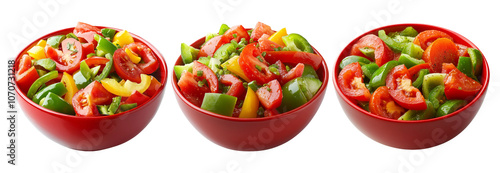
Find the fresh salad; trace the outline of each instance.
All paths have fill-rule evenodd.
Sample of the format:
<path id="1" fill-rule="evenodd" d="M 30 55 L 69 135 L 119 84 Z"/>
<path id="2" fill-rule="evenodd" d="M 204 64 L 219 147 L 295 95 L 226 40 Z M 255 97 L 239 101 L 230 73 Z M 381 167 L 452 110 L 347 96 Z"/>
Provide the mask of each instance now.
<path id="1" fill-rule="evenodd" d="M 474 98 L 483 86 L 480 82 L 483 62 L 483 57 L 479 50 L 455 43 L 452 37 L 444 32 L 436 30 L 427 30 L 419 32 L 410 26 L 401 31 L 388 33 L 383 30 L 378 30 L 378 35 L 368 34 L 360 39 L 352 46 L 350 56 L 345 57 L 340 63 L 341 70 L 338 76 L 339 87 L 345 95 L 351 99 L 356 100 L 359 106 L 372 113 L 387 118 L 402 120 L 421 120 L 444 116 L 453 112 L 464 106 Z"/>
<path id="2" fill-rule="evenodd" d="M 241 25 L 230 27 L 223 23 L 218 33 L 211 33 L 206 36 L 205 41 L 201 47 L 194 47 L 181 43 L 181 54 L 183 65 L 174 66 L 175 74 L 178 80 L 177 84 L 185 98 L 195 105 L 212 112 L 227 116 L 246 118 L 252 118 L 272 116 L 292 110 L 304 104 L 313 98 L 323 83 L 318 77 L 317 71 L 324 59 L 319 55 L 314 53 L 313 49 L 305 38 L 298 34 L 287 34 L 286 27 L 276 32 L 268 25 L 258 22 L 254 29 L 248 30 Z"/>
<path id="3" fill-rule="evenodd" d="M 152 97 L 162 85 L 152 74 L 157 71 L 160 62 L 149 47 L 140 42 L 135 42 L 131 34 L 125 30 L 119 31 L 109 28 L 100 29 L 94 26 L 85 23 L 79 22 L 72 32 L 39 40 L 37 44 L 30 48 L 16 63 L 16 82 L 18 87 L 29 99 L 45 108 L 65 114 L 88 117 L 111 115 L 132 109 L 144 103 Z"/>

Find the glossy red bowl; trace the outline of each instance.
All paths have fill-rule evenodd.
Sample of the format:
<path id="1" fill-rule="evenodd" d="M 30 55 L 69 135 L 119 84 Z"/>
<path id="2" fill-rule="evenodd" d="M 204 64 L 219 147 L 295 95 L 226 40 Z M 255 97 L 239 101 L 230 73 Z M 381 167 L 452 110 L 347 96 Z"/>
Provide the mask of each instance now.
<path id="1" fill-rule="evenodd" d="M 104 149 L 119 145 L 131 139 L 142 131 L 156 114 L 162 99 L 167 79 L 167 66 L 160 52 L 145 40 L 138 36 L 131 33 L 135 41 L 144 43 L 152 50 L 159 61 L 160 67 L 153 75 L 163 84 L 154 96 L 150 98 L 147 102 L 129 111 L 109 116 L 89 117 L 81 117 L 68 115 L 56 112 L 42 107 L 32 101 L 16 86 L 17 97 L 20 105 L 25 114 L 30 120 L 41 132 L 54 141 L 67 147 L 78 150 L 91 151 Z M 21 51 L 16 58 L 16 62 L 34 45 L 41 39 L 46 39 L 51 36 L 65 34 L 72 32 L 74 28 L 66 28 L 48 34 L 37 39 Z M 99 28 L 111 28 L 109 27 L 98 27 Z M 115 30 L 120 31 L 120 29 Z"/>
<path id="2" fill-rule="evenodd" d="M 257 118 L 238 118 L 221 115 L 207 111 L 193 104 L 184 97 L 177 84 L 177 79 L 174 74 L 172 78 L 172 84 L 179 105 L 184 114 L 193 126 L 203 135 L 211 141 L 225 148 L 242 151 L 254 151 L 270 149 L 280 145 L 290 140 L 304 129 L 316 113 L 321 103 L 326 92 L 326 87 L 328 83 L 328 69 L 324 59 L 321 65 L 317 72 L 320 79 L 323 83 L 315 96 L 307 103 L 291 111 L 271 117 Z M 194 47 L 200 47 L 204 42 L 206 38 L 202 38 L 190 45 Z M 175 65 L 182 65 L 182 59 L 180 55 Z M 313 48 L 316 54 L 321 55 L 317 51 Z"/>
<path id="3" fill-rule="evenodd" d="M 403 121 L 386 118 L 376 115 L 366 111 L 356 104 L 356 100 L 351 100 L 344 95 L 340 89 L 337 78 L 339 74 L 340 70 L 339 64 L 343 58 L 349 55 L 352 46 L 362 37 L 368 34 L 373 34 L 377 35 L 378 30 L 383 29 L 387 32 L 401 31 L 408 26 L 411 26 L 420 32 L 424 30 L 439 30 L 448 34 L 453 38 L 454 42 L 478 49 L 472 42 L 457 33 L 450 30 L 434 26 L 422 24 L 398 24 L 381 27 L 371 30 L 358 37 L 348 44 L 340 54 L 334 66 L 334 74 L 333 79 L 339 101 L 344 111 L 351 122 L 365 135 L 378 142 L 392 147 L 404 149 L 421 149 L 433 147 L 449 141 L 463 131 L 473 119 L 481 106 L 489 84 L 490 75 L 489 66 L 483 54 L 483 68 L 480 80 L 483 86 L 478 94 L 469 104 L 453 113 L 442 117 L 417 121 Z"/>

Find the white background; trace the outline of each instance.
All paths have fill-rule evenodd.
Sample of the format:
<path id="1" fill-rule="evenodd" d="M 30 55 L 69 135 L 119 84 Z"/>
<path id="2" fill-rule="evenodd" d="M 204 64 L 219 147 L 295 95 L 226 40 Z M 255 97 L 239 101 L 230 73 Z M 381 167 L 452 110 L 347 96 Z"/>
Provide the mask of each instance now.
<path id="1" fill-rule="evenodd" d="M 500 117 L 498 111 L 500 93 L 498 48 L 499 32 L 498 18 L 500 13 L 495 1 L 438 1 L 434 0 L 420 1 L 405 0 L 357 1 L 273 1 L 269 0 L 249 1 L 238 0 L 160 1 L 89 1 L 61 2 L 53 0 L 27 1 L 3 1 L 0 7 L 0 48 L 1 52 L 0 71 L 6 72 L 6 58 L 13 58 L 28 43 L 45 34 L 63 28 L 74 27 L 79 20 L 94 25 L 108 26 L 125 29 L 146 39 L 159 49 L 167 61 L 170 72 L 176 59 L 180 54 L 180 42 L 191 43 L 210 32 L 217 32 L 221 23 L 226 23 L 230 26 L 241 24 L 246 27 L 252 27 L 259 21 L 266 23 L 276 31 L 285 26 L 289 32 L 301 33 L 323 55 L 332 73 L 334 62 L 345 45 L 363 32 L 378 26 L 400 23 L 423 23 L 439 26 L 453 30 L 468 38 L 480 48 L 491 66 L 491 83 L 482 107 L 473 122 L 458 136 L 445 144 L 427 150 L 402 150 L 379 144 L 359 132 L 346 117 L 339 105 L 331 79 L 322 105 L 316 115 L 305 129 L 291 141 L 273 149 L 257 152 L 238 152 L 221 147 L 209 141 L 197 132 L 187 120 L 176 103 L 171 85 L 171 73 L 166 85 L 164 99 L 158 113 L 150 123 L 138 136 L 119 146 L 96 152 L 82 152 L 69 149 L 50 140 L 37 130 L 21 111 L 18 115 L 18 153 L 16 166 L 10 166 L 4 153 L 0 158 L 0 172 L 159 172 L 212 172 L 216 173 L 247 172 L 373 172 L 386 173 L 407 172 L 499 172 L 500 140 Z M 2 117 L 0 139 L 1 153 L 8 152 L 4 147 L 7 143 L 7 121 Z M 6 111 L 6 88 L 2 86 L 0 110 Z M 17 43 L 8 39 L 14 35 L 25 39 Z M 34 25 L 34 32 L 22 31 L 27 25 Z M 42 8 L 44 3 L 53 3 L 49 10 Z M 7 81 L 4 74 L 1 81 Z M 67 168 L 60 171 L 56 167 Z"/>

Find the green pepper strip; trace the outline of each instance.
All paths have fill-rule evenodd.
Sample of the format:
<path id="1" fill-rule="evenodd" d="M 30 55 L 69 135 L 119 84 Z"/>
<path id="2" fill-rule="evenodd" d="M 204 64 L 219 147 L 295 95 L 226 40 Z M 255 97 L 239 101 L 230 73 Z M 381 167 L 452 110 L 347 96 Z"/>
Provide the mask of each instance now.
<path id="1" fill-rule="evenodd" d="M 255 81 L 255 80 L 248 83 L 248 87 L 252 89 L 254 91 L 256 91 L 262 86 L 258 85 L 259 84 Z"/>
<path id="2" fill-rule="evenodd" d="M 402 51 L 406 45 L 406 42 L 398 42 L 394 40 L 394 39 L 388 36 L 387 35 L 384 30 L 379 30 L 378 33 L 379 38 L 389 47 L 393 50 L 398 53 Z"/>
<path id="3" fill-rule="evenodd" d="M 357 62 L 361 65 L 370 64 L 371 62 L 371 61 L 363 57 L 354 55 L 350 55 L 352 56 L 348 56 L 343 59 L 340 64 L 340 68 L 342 69 L 346 66 L 352 63 Z"/>
<path id="4" fill-rule="evenodd" d="M 88 80 L 91 79 L 91 71 L 89 67 L 86 63 L 85 61 L 81 61 L 80 66 L 80 71 L 84 77 Z"/>
<path id="5" fill-rule="evenodd" d="M 216 93 L 206 93 L 203 100 L 201 107 L 202 109 L 215 113 L 227 116 L 231 116 L 235 107 L 237 99 L 237 97 L 232 96 L 224 94 Z"/>
<path id="6" fill-rule="evenodd" d="M 226 24 L 222 24 L 220 27 L 219 31 L 219 35 L 223 35 L 226 31 L 230 29 L 230 27 Z"/>
<path id="7" fill-rule="evenodd" d="M 56 94 L 49 92 L 47 95 L 40 104 L 42 107 L 58 112 L 66 114 L 73 115 L 75 114 L 73 106 L 71 105 L 63 99 Z"/>
<path id="8" fill-rule="evenodd" d="M 293 33 L 286 36 L 283 36 L 282 39 L 286 46 L 288 48 L 293 51 L 300 51 L 305 52 L 314 53 L 314 52 L 308 41 L 302 36 L 298 34 L 294 33 Z"/>
<path id="9" fill-rule="evenodd" d="M 413 110 L 409 110 L 398 119 L 400 120 L 422 120 L 427 119 L 434 118 L 435 114 L 435 109 L 430 101 L 426 100 L 427 108 L 426 110 L 419 110 L 421 111 Z"/>
<path id="10" fill-rule="evenodd" d="M 187 64 L 191 63 L 194 59 L 195 61 L 197 57 L 200 50 L 186 44 L 185 43 L 181 43 L 181 56 L 184 64 Z"/>
<path id="11" fill-rule="evenodd" d="M 112 54 L 107 54 L 105 55 L 108 60 L 109 58 L 109 61 L 108 61 L 103 69 L 103 70 L 100 75 L 96 76 L 94 79 L 95 81 L 99 81 L 107 77 L 110 73 L 113 67 L 113 59 L 111 55 Z"/>
<path id="12" fill-rule="evenodd" d="M 444 92 L 445 87 L 443 86 L 445 85 L 439 85 L 430 91 L 428 100 L 433 104 L 433 107 L 437 109 L 446 99 Z"/>
<path id="13" fill-rule="evenodd" d="M 111 42 L 114 37 L 116 33 L 116 30 L 108 28 L 105 28 L 101 29 L 101 32 L 104 37 L 110 38 Z"/>
<path id="14" fill-rule="evenodd" d="M 420 46 L 412 43 L 408 43 L 402 51 L 402 53 L 407 54 L 414 58 L 419 59 L 421 59 L 423 55 L 424 51 Z"/>
<path id="15" fill-rule="evenodd" d="M 430 73 L 431 72 L 427 69 L 421 69 L 418 74 L 418 76 L 416 80 L 412 83 L 412 86 L 416 87 L 414 88 L 418 88 L 420 89 L 422 85 L 424 80 L 424 76 Z"/>
<path id="16" fill-rule="evenodd" d="M 449 100 L 447 101 L 439 107 L 437 113 L 437 117 L 440 117 L 454 112 L 460 108 L 466 105 L 467 103 L 466 101 L 462 100 Z"/>
<path id="17" fill-rule="evenodd" d="M 108 54 L 108 53 L 112 54 L 116 51 L 117 47 L 109 41 L 103 37 L 95 33 L 94 38 L 98 43 L 96 47 L 96 50 L 100 50 L 101 51 L 105 53 L 103 54 Z"/>
<path id="18" fill-rule="evenodd" d="M 469 77 L 477 81 L 477 79 L 475 75 L 474 76 L 474 71 L 471 59 L 470 57 L 459 57 L 458 66 L 457 64 L 457 69 L 468 76 Z"/>
<path id="19" fill-rule="evenodd" d="M 402 31 L 401 31 L 399 35 L 404 36 L 412 37 L 416 37 L 418 35 L 418 31 L 417 31 L 412 27 L 407 27 Z"/>
<path id="20" fill-rule="evenodd" d="M 53 62 L 53 60 L 49 58 L 44 58 L 46 59 L 42 59 L 35 61 L 35 65 L 41 66 L 42 67 L 46 70 L 51 71 L 56 69 L 56 64 L 54 60 Z"/>
<path id="21" fill-rule="evenodd" d="M 284 85 L 282 87 L 282 95 L 283 93 L 282 104 L 276 109 L 280 112 L 283 113 L 294 109 L 304 104 L 308 101 L 306 96 L 302 90 L 304 90 L 304 88 L 301 83 L 303 83 L 301 77 L 298 77 L 288 82 Z"/>
<path id="22" fill-rule="evenodd" d="M 124 104 L 120 105 L 119 109 L 120 109 L 121 112 L 124 112 L 134 108 L 137 107 L 137 103 L 133 103 L 129 104 Z"/>
<path id="23" fill-rule="evenodd" d="M 97 105 L 97 108 L 100 114 L 105 115 L 109 115 L 108 110 L 108 105 Z"/>
<path id="24" fill-rule="evenodd" d="M 41 86 L 47 82 L 58 77 L 58 72 L 56 71 L 52 71 L 42 76 L 35 81 L 30 87 L 28 91 L 27 96 L 28 98 L 32 99 L 33 97 L 36 93 L 40 87 Z"/>
<path id="25" fill-rule="evenodd" d="M 473 69 L 474 75 L 476 75 L 477 76 L 481 74 L 483 63 L 483 57 L 481 53 L 478 49 L 470 48 L 467 49 L 469 55 L 471 58 L 472 63 L 474 70 Z"/>
<path id="26" fill-rule="evenodd" d="M 118 109 L 120 105 L 121 100 L 121 96 L 116 96 L 118 97 L 114 97 L 112 100 L 112 103 L 109 105 L 108 110 L 109 111 L 107 111 L 109 115 L 111 115 L 115 114 Z"/>
<path id="27" fill-rule="evenodd" d="M 363 76 L 364 75 L 370 80 L 366 80 L 369 81 L 373 78 L 373 74 L 379 69 L 378 65 L 375 63 L 369 63 L 371 64 L 362 65 L 361 68 L 363 72 Z"/>
<path id="28" fill-rule="evenodd" d="M 236 51 L 237 42 L 236 44 L 230 43 L 228 43 L 223 45 L 219 48 L 218 48 L 214 54 L 213 58 L 215 58 L 219 60 L 222 63 L 226 62 L 230 57 L 231 54 Z"/>
<path id="29" fill-rule="evenodd" d="M 366 56 L 371 58 L 374 59 L 375 55 L 375 50 L 369 47 L 362 47 L 364 48 L 359 48 L 359 49 L 362 53 L 363 54 Z"/>
<path id="30" fill-rule="evenodd" d="M 66 38 L 73 38 L 77 40 L 78 41 L 79 41 L 78 37 L 73 33 L 70 33 L 66 35 Z M 64 40 L 64 39 L 63 38 L 63 40 Z"/>
<path id="31" fill-rule="evenodd" d="M 58 36 L 53 36 L 47 39 L 47 44 L 56 49 L 58 49 L 60 44 L 66 37 L 65 35 L 56 35 Z"/>
<path id="32" fill-rule="evenodd" d="M 425 63 L 425 61 L 423 60 L 413 58 L 409 55 L 405 54 L 401 54 L 398 60 L 398 61 L 400 64 L 404 64 L 408 69 L 416 65 Z"/>
<path id="33" fill-rule="evenodd" d="M 388 74 L 394 67 L 398 65 L 398 62 L 396 61 L 389 61 L 376 70 L 372 77 L 372 81 L 371 79 L 369 83 L 370 88 L 374 88 L 373 89 L 377 88 L 381 86 L 384 86 L 386 82 L 386 78 Z"/>
<path id="34" fill-rule="evenodd" d="M 79 90 L 86 87 L 88 85 L 92 82 L 92 79 L 88 78 L 87 78 L 83 75 L 81 71 L 79 71 L 73 75 L 73 78 L 77 87 Z"/>
<path id="35" fill-rule="evenodd" d="M 301 77 L 308 78 L 314 78 L 319 79 L 319 78 L 316 72 L 312 66 L 307 64 L 305 64 L 303 72 Z"/>
<path id="36" fill-rule="evenodd" d="M 57 83 L 55 83 L 44 88 L 39 91 L 34 95 L 32 100 L 36 103 L 40 103 L 41 99 L 45 98 L 48 94 L 49 92 L 57 95 L 60 96 L 64 95 L 67 91 L 67 90 L 63 83 L 59 82 Z"/>

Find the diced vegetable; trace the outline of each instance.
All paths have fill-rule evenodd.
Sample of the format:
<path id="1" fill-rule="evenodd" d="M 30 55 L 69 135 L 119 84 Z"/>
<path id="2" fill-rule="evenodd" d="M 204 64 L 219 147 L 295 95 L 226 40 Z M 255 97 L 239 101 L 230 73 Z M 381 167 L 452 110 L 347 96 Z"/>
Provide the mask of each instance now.
<path id="1" fill-rule="evenodd" d="M 233 96 L 225 95 L 227 94 L 211 93 L 206 93 L 202 103 L 201 108 L 211 112 L 227 116 L 232 116 L 233 111 L 236 104 L 237 98 Z"/>

